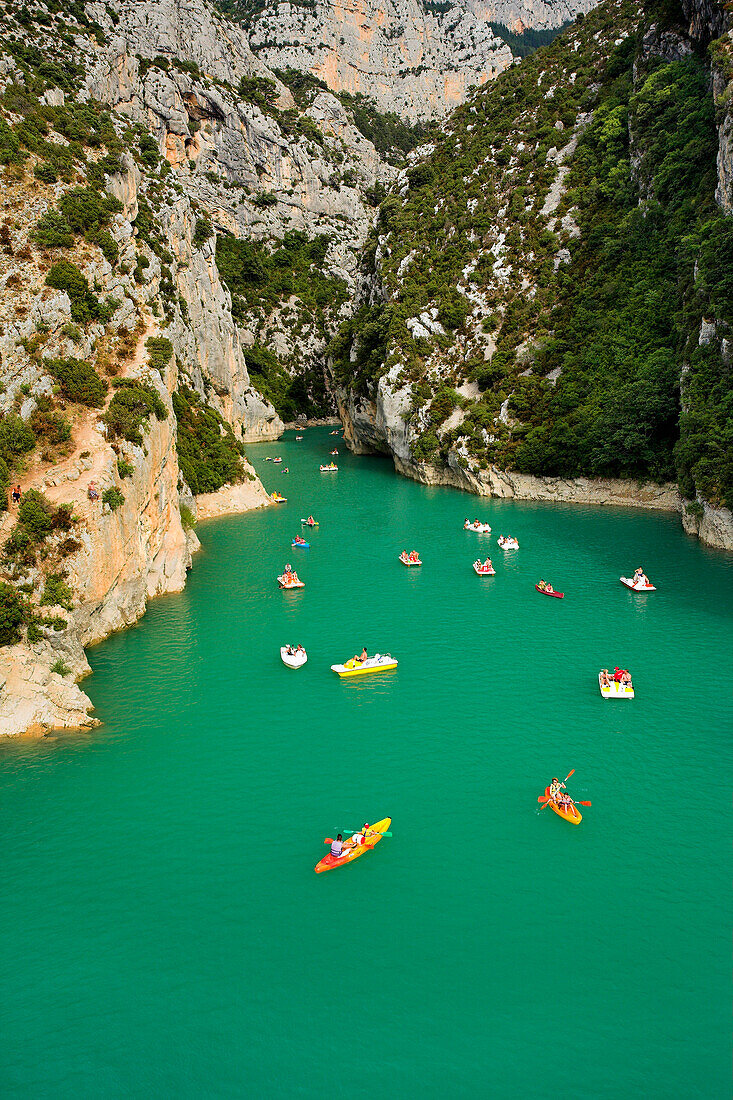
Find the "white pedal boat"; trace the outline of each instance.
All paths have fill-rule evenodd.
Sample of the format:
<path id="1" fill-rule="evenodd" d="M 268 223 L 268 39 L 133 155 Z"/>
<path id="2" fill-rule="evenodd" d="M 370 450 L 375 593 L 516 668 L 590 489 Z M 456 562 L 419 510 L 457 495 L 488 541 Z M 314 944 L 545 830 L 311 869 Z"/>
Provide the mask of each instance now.
<path id="1" fill-rule="evenodd" d="M 384 655 L 376 654 L 362 662 L 352 658 L 344 664 L 333 664 L 330 668 L 342 678 L 347 678 L 388 671 L 397 667 L 398 661 L 388 654 Z"/>
<path id="2" fill-rule="evenodd" d="M 504 550 L 512 550 L 519 549 L 519 544 L 516 539 L 509 537 L 504 538 L 500 537 L 497 541 L 497 545 Z"/>
<path id="3" fill-rule="evenodd" d="M 473 564 L 474 571 L 480 576 L 492 576 L 496 574 L 493 566 L 487 568 L 483 563 L 475 562 Z"/>
<path id="4" fill-rule="evenodd" d="M 292 669 L 297 669 L 303 666 L 307 661 L 307 654 L 304 649 L 297 651 L 288 646 L 284 646 L 280 648 L 281 659 L 286 666 Z M 290 648 L 292 652 L 288 652 Z"/>
<path id="5" fill-rule="evenodd" d="M 339 467 L 334 463 L 326 465 L 320 465 L 320 472 L 337 472 Z"/>
<path id="6" fill-rule="evenodd" d="M 604 685 L 601 681 L 601 674 L 599 671 L 599 686 L 601 694 L 604 699 L 614 698 L 619 699 L 634 699 L 634 690 L 632 685 L 624 685 L 614 680 L 609 676 L 609 685 Z"/>
<path id="7" fill-rule="evenodd" d="M 464 530 L 482 534 L 487 534 L 491 533 L 491 526 L 488 524 L 480 524 L 464 524 Z"/>
<path id="8" fill-rule="evenodd" d="M 621 583 L 629 589 L 638 592 L 649 592 L 656 591 L 656 587 L 652 585 L 647 585 L 637 582 L 636 584 L 632 578 L 624 577 L 619 577 Z"/>

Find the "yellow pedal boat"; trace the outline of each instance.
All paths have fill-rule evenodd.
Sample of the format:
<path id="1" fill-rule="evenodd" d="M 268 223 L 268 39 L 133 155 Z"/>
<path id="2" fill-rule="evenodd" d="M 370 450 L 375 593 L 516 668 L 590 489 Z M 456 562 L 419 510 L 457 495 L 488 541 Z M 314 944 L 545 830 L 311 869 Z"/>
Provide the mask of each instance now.
<path id="1" fill-rule="evenodd" d="M 331 669 L 342 678 L 348 678 L 393 670 L 397 667 L 398 661 L 389 655 L 376 654 L 362 662 L 353 658 L 345 663 L 332 665 Z"/>

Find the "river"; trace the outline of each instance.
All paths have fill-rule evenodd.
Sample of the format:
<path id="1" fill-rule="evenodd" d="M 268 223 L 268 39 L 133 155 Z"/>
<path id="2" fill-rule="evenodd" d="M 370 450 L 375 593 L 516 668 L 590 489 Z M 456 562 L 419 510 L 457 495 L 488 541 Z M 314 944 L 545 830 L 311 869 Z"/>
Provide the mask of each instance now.
<path id="1" fill-rule="evenodd" d="M 326 428 L 248 450 L 267 487 L 289 496 L 283 507 L 200 525 L 202 545 L 184 593 L 154 601 L 141 622 L 89 652 L 93 673 L 85 685 L 105 725 L 95 732 L 3 746 L 0 755 L 0 919 L 0 1079 L 4 1096 L 456 1097 L 578 1092 L 597 1097 L 725 1096 L 730 1079 L 731 665 L 733 646 L 733 559 L 683 535 L 677 516 L 624 510 L 488 501 L 400 479 L 386 459 L 350 456 Z M 315 876 L 325 836 L 391 814 L 394 835 L 351 866 Z M 569 793 L 592 804 L 577 828 L 537 805 L 545 784 L 573 769 Z M 342 683 L 328 667 L 364 647 L 398 657 L 395 673 Z M 602 701 L 597 687 L 598 668 L 629 667 L 637 690 L 634 701 Z M 617 580 L 641 564 L 659 589 L 646 597 L 627 592 Z M 301 671 L 286 670 L 278 654 L 284 641 L 303 642 L 310 658 Z M 287 560 L 296 564 L 306 589 L 281 593 L 275 579 Z M 309 511 L 321 521 L 308 551 L 289 547 Z M 533 585 L 542 576 L 567 594 L 562 602 L 539 595 Z M 462 531 L 466 515 L 491 522 L 490 538 Z M 408 571 L 396 559 L 402 548 L 420 550 L 424 565 Z M 470 565 L 490 552 L 497 576 L 479 579 Z M 519 538 L 520 550 L 504 554 L 495 543 L 502 532 Z M 336 441 L 338 474 L 318 473 Z M 264 459 L 282 454 L 288 475 Z"/>

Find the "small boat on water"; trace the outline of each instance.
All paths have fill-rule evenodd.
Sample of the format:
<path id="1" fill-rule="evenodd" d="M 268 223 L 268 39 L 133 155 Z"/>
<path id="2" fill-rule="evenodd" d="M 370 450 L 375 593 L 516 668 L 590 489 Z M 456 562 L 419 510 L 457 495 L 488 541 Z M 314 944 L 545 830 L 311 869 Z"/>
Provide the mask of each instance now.
<path id="1" fill-rule="evenodd" d="M 474 571 L 480 576 L 491 576 L 495 575 L 495 571 L 490 561 L 486 562 L 475 561 L 473 564 Z"/>
<path id="2" fill-rule="evenodd" d="M 331 430 L 330 435 L 336 435 L 340 434 L 341 429 L 336 429 L 332 431 Z"/>
<path id="3" fill-rule="evenodd" d="M 397 667 L 398 661 L 389 655 L 376 654 L 372 657 L 368 657 L 363 661 L 353 658 L 342 664 L 334 664 L 330 668 L 342 678 L 349 678 L 388 671 Z"/>
<path id="4" fill-rule="evenodd" d="M 635 582 L 633 578 L 623 577 L 623 576 L 619 578 L 621 583 L 629 589 L 638 592 L 651 592 L 656 591 L 656 587 L 650 584 L 645 584 L 640 581 Z"/>
<path id="5" fill-rule="evenodd" d="M 419 566 L 423 564 L 417 552 L 412 552 L 415 556 L 409 555 L 404 551 L 399 555 L 399 559 L 406 567 L 415 566 Z"/>
<path id="6" fill-rule="evenodd" d="M 339 454 L 338 449 L 334 449 L 329 453 L 332 455 L 337 455 Z"/>
<path id="7" fill-rule="evenodd" d="M 301 518 L 301 525 L 307 525 L 313 527 L 319 526 L 319 521 L 311 520 L 312 519 Z"/>
<path id="8" fill-rule="evenodd" d="M 305 584 L 298 578 L 297 573 L 287 570 L 277 578 L 280 588 L 285 589 L 293 589 L 305 587 Z"/>
<path id="9" fill-rule="evenodd" d="M 363 844 L 349 841 L 345 842 L 341 856 L 337 857 L 329 853 L 315 865 L 315 873 L 321 873 L 326 872 L 353 861 L 374 848 L 383 837 L 384 833 L 388 832 L 391 824 L 391 818 L 387 817 L 369 827 L 363 837 Z M 325 843 L 329 844 L 333 842 L 331 838 L 327 838 Z"/>
<path id="10" fill-rule="evenodd" d="M 564 598 L 564 593 L 556 591 L 553 589 L 546 586 L 542 587 L 543 582 L 535 585 L 536 590 L 542 594 L 561 599 Z"/>
<path id="11" fill-rule="evenodd" d="M 519 544 L 516 538 L 500 536 L 497 541 L 499 547 L 505 550 L 512 550 L 519 549 Z"/>
<path id="12" fill-rule="evenodd" d="M 307 661 L 307 654 L 305 650 L 302 646 L 296 646 L 288 645 L 280 648 L 281 659 L 286 666 L 292 669 L 297 669 L 303 666 Z"/>
<path id="13" fill-rule="evenodd" d="M 287 502 L 287 499 L 278 492 L 276 491 L 271 494 L 271 499 L 273 502 L 278 504 Z"/>
<path id="14" fill-rule="evenodd" d="M 281 461 L 283 461 L 281 457 L 278 457 L 273 459 L 273 463 L 278 464 L 283 462 Z"/>
<path id="15" fill-rule="evenodd" d="M 310 548 L 310 544 L 305 540 L 296 536 L 291 542 L 291 548 Z"/>
<path id="16" fill-rule="evenodd" d="M 334 462 L 326 465 L 320 464 L 320 472 L 335 472 L 338 470 L 338 466 Z"/>
<path id="17" fill-rule="evenodd" d="M 615 669 L 613 678 L 606 669 L 600 671 L 598 675 L 600 692 L 603 698 L 634 699 L 634 689 L 628 670 Z M 621 679 L 621 677 L 628 677 L 628 679 Z"/>
<path id="18" fill-rule="evenodd" d="M 552 810 L 566 821 L 575 824 L 579 824 L 582 819 L 582 815 L 575 804 L 572 802 L 568 805 L 562 804 L 550 797 L 550 786 L 546 787 L 543 801 L 547 802 Z"/>
<path id="19" fill-rule="evenodd" d="M 295 439 L 297 441 L 302 441 L 303 437 L 302 435 L 300 436 L 296 436 Z"/>
<path id="20" fill-rule="evenodd" d="M 481 534 L 487 534 L 491 533 L 491 526 L 487 523 L 479 523 L 477 520 L 470 524 L 467 520 L 464 524 L 464 530 L 470 531 Z"/>

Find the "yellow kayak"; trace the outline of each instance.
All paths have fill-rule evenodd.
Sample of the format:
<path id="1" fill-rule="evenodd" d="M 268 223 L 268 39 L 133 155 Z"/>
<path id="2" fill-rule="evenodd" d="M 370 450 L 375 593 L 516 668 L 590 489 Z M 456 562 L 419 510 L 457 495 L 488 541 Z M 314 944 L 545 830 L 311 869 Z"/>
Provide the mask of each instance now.
<path id="1" fill-rule="evenodd" d="M 354 861 L 376 845 L 382 838 L 382 834 L 390 829 L 391 818 L 387 817 L 376 823 L 371 825 L 365 836 L 365 843 L 352 847 L 345 847 L 341 856 L 337 858 L 328 853 L 315 867 L 316 874 L 333 869 L 339 866 Z"/>
<path id="2" fill-rule="evenodd" d="M 353 658 L 345 663 L 332 665 L 331 669 L 342 678 L 348 678 L 392 670 L 397 667 L 398 661 L 389 655 L 377 655 L 369 657 L 363 662 Z"/>

